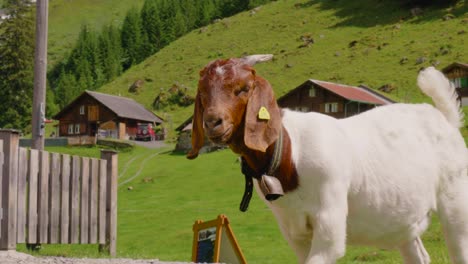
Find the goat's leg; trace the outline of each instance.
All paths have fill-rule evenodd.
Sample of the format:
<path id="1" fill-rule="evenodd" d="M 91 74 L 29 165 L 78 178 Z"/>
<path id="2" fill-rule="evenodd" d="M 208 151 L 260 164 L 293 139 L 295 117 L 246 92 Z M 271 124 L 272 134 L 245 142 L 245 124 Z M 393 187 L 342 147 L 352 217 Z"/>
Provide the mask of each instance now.
<path id="1" fill-rule="evenodd" d="M 430 263 L 430 259 L 429 255 L 425 249 L 421 240 L 418 236 L 417 238 L 413 240 L 406 243 L 399 247 L 400 253 L 402 257 L 405 264 L 428 264 Z"/>
<path id="2" fill-rule="evenodd" d="M 457 178 L 456 181 L 447 183 L 444 192 L 439 195 L 438 200 L 437 212 L 443 229 L 444 234 L 450 257 L 453 263 L 460 264 L 468 264 L 468 204 L 465 202 L 468 201 L 468 193 L 465 191 L 468 190 L 468 179 L 466 179 L 466 174 L 464 173 L 463 177 Z"/>
<path id="3" fill-rule="evenodd" d="M 320 196 L 321 206 L 317 212 L 312 215 L 314 229 L 312 242 L 306 264 L 328 264 L 335 263 L 337 259 L 345 255 L 346 241 L 346 228 L 347 206 L 347 194 L 346 189 L 341 186 L 329 186 L 326 188 L 322 189 Z"/>
<path id="4" fill-rule="evenodd" d="M 307 257 L 310 251 L 313 231 L 311 224 L 307 216 L 301 217 L 282 217 L 289 214 L 284 212 L 280 214 L 276 211 L 272 211 L 275 213 L 281 232 L 291 248 L 292 248 L 298 260 L 298 263 L 305 263 Z"/>
<path id="5" fill-rule="evenodd" d="M 307 256 L 309 252 L 311 245 L 311 239 L 309 238 L 290 238 L 289 237 L 288 242 L 290 246 L 294 251 L 297 257 L 298 261 L 298 263 L 306 263 Z"/>

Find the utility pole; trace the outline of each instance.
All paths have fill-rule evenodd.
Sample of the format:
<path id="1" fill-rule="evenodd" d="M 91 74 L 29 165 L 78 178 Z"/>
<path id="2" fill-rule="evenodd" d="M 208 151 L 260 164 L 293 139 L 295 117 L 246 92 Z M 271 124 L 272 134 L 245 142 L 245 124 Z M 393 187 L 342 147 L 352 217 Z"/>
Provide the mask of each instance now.
<path id="1" fill-rule="evenodd" d="M 46 81 L 47 59 L 47 46 L 48 24 L 48 0 L 36 0 L 36 30 L 34 76 L 34 89 L 32 110 L 32 149 L 44 150 L 44 139 L 45 115 Z"/>

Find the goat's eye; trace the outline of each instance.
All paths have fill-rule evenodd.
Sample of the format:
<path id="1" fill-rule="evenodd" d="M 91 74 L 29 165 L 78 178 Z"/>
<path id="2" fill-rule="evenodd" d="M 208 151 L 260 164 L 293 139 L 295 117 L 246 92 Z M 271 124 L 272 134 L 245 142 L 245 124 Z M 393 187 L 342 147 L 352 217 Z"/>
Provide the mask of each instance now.
<path id="1" fill-rule="evenodd" d="M 248 85 L 244 86 L 240 88 L 235 90 L 234 92 L 236 96 L 238 96 L 245 93 L 249 91 L 249 87 L 247 86 Z"/>

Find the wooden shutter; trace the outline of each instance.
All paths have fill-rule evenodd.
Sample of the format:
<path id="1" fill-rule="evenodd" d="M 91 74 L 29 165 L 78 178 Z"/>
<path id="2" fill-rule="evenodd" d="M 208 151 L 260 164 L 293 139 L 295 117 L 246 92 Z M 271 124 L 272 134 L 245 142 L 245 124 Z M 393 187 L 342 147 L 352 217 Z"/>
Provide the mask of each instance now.
<path id="1" fill-rule="evenodd" d="M 99 109 L 97 105 L 92 105 L 88 106 L 88 120 L 91 121 L 98 121 L 99 115 Z"/>

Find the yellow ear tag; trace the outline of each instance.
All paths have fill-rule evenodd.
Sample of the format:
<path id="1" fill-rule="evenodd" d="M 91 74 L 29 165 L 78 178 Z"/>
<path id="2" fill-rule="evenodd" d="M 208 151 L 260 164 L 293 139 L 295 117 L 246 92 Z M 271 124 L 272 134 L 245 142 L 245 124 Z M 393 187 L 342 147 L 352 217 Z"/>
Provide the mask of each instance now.
<path id="1" fill-rule="evenodd" d="M 270 120 L 270 115 L 268 111 L 265 107 L 262 106 L 259 111 L 258 116 L 259 119 L 264 120 Z"/>

